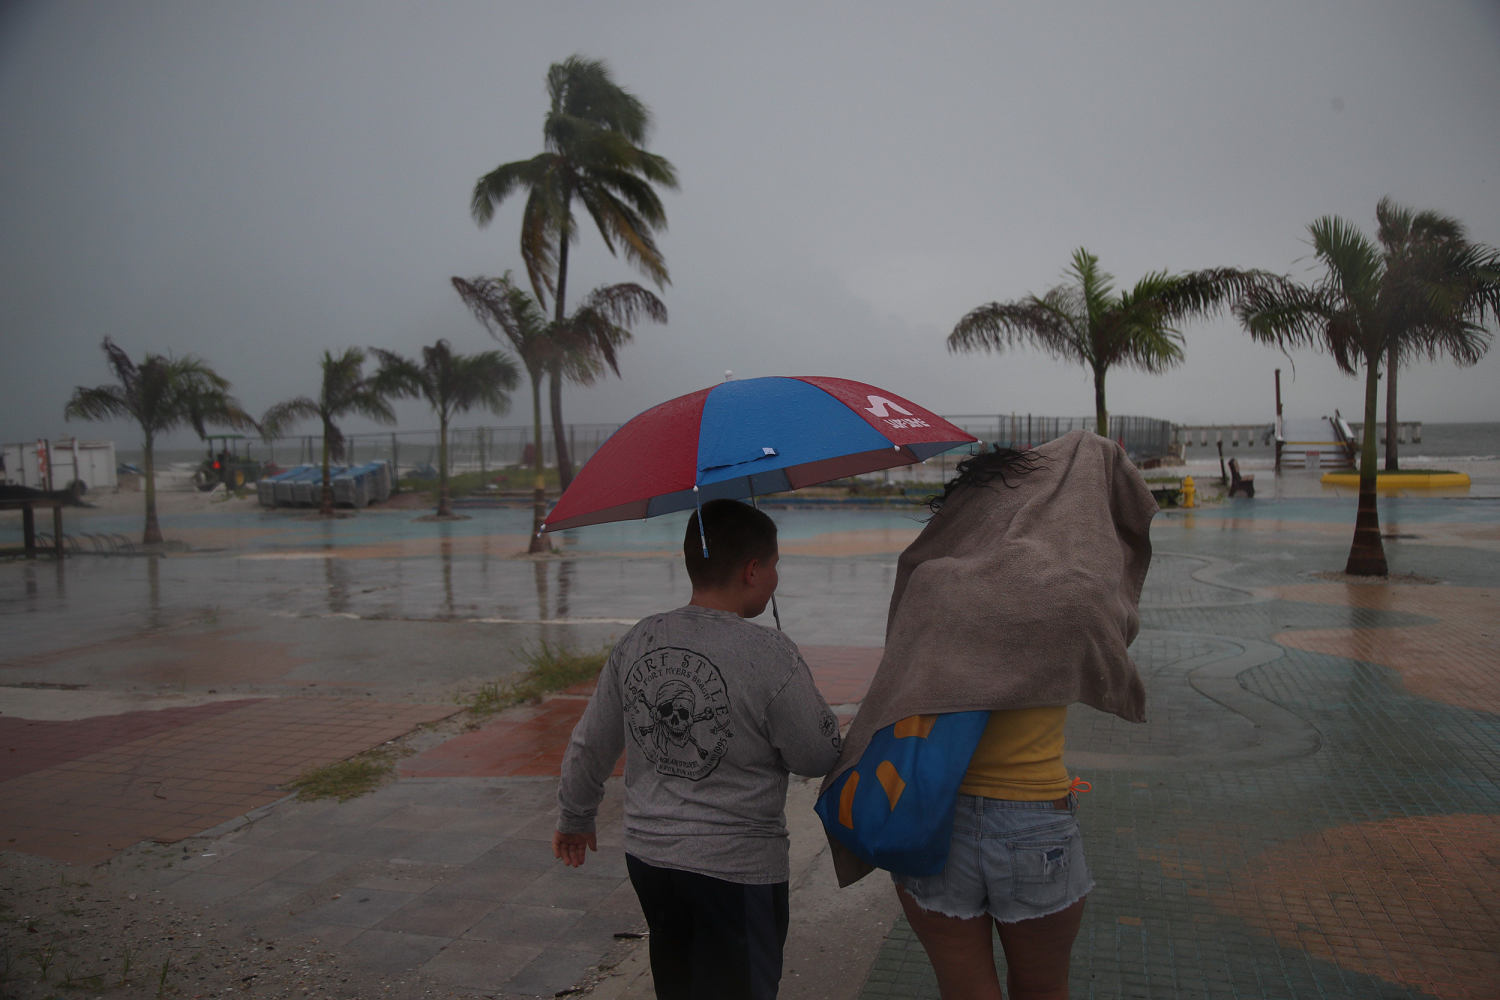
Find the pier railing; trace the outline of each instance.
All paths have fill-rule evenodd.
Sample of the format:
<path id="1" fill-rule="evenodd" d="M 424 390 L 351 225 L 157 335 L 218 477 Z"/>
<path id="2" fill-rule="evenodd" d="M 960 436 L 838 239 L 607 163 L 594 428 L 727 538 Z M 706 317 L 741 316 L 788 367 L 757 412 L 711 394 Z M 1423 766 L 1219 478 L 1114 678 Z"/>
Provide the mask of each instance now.
<path id="1" fill-rule="evenodd" d="M 1231 452 L 1248 456 L 1257 454 L 1268 459 L 1275 459 L 1275 423 L 1249 424 L 1174 425 L 1171 454 L 1184 460 L 1216 458 L 1221 448 L 1227 456 Z M 1397 423 L 1398 443 L 1417 442 L 1422 441 L 1422 423 L 1418 421 L 1405 421 Z M 1356 440 L 1362 440 L 1362 425 L 1353 422 L 1352 426 Z M 1385 423 L 1376 424 L 1379 443 L 1384 441 Z"/>
<path id="2" fill-rule="evenodd" d="M 1093 431 L 1097 425 L 1093 416 L 1059 417 L 1013 413 L 993 415 L 944 415 L 946 419 L 988 444 L 1020 449 L 1033 447 L 1080 429 Z M 1110 438 L 1119 442 L 1132 457 L 1138 460 L 1157 458 L 1167 455 L 1171 446 L 1173 426 L 1169 421 L 1146 417 L 1130 416 L 1110 416 L 1108 422 Z"/>
<path id="3" fill-rule="evenodd" d="M 1272 423 L 1248 424 L 1174 425 L 1171 452 L 1175 457 L 1188 460 L 1216 457 L 1221 446 L 1225 452 L 1263 452 L 1266 458 L 1274 458 L 1275 429 Z"/>

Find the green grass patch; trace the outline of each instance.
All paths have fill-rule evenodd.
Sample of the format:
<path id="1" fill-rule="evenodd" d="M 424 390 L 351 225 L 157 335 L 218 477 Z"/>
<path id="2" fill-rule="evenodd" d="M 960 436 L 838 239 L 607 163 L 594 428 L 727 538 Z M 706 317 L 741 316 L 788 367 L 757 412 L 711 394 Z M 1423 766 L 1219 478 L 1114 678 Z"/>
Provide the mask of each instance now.
<path id="1" fill-rule="evenodd" d="M 461 703 L 476 716 L 489 716 L 519 704 L 538 700 L 545 695 L 597 677 L 608 656 L 608 646 L 596 651 L 582 652 L 563 647 L 555 647 L 544 641 L 537 650 L 523 650 L 522 657 L 529 665 L 528 670 L 518 678 L 487 683 L 461 699 Z"/>
<path id="2" fill-rule="evenodd" d="M 455 498 L 476 494 L 481 495 L 498 491 L 514 492 L 534 490 L 535 481 L 534 471 L 528 468 L 507 467 L 479 472 L 468 472 L 450 475 L 449 480 L 450 497 Z M 399 482 L 399 489 L 404 492 L 426 492 L 436 496 L 439 481 L 435 478 L 403 477 Z M 547 489 L 555 493 L 560 486 L 556 469 L 545 469 L 543 474 Z"/>
<path id="3" fill-rule="evenodd" d="M 367 793 L 376 789 L 392 776 L 397 760 L 410 754 L 410 749 L 387 743 L 345 760 L 306 771 L 287 785 L 288 789 L 295 792 L 300 801 L 334 798 L 341 802 Z"/>

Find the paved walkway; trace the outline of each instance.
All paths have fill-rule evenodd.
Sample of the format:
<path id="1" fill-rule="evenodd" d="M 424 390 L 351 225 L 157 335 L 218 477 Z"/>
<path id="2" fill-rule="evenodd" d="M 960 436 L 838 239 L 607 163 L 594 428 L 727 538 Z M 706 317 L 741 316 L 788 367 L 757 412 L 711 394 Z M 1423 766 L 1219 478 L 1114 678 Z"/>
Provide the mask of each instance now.
<path id="1" fill-rule="evenodd" d="M 426 738 L 392 785 L 347 803 L 284 800 L 278 786 L 310 763 L 336 760 L 453 712 L 452 690 L 520 667 L 511 650 L 540 638 L 607 639 L 615 606 L 628 618 L 678 589 L 669 556 L 579 555 L 575 571 L 477 554 L 437 561 L 418 551 L 380 558 L 238 560 L 230 571 L 241 596 L 207 616 L 197 597 L 224 566 L 199 556 L 161 561 L 155 601 L 139 602 L 147 560 L 71 560 L 65 567 L 0 565 L 0 622 L 15 641 L 0 661 L 0 845 L 78 863 L 95 863 L 141 838 L 183 844 L 143 877 L 156 889 L 258 935 L 314 938 L 365 968 L 408 976 L 422 987 L 541 997 L 592 981 L 594 996 L 650 997 L 637 909 L 619 855 L 618 790 L 612 783 L 601 822 L 601 849 L 581 871 L 563 871 L 550 860 L 553 776 L 582 691 L 506 713 L 469 732 Z M 1138 727 L 1082 709 L 1070 714 L 1069 766 L 1094 785 L 1081 811 L 1095 879 L 1073 965 L 1074 997 L 1495 998 L 1500 971 L 1500 503 L 1408 503 L 1385 516 L 1394 580 L 1379 585 L 1338 580 L 1350 533 L 1348 503 L 1293 499 L 1162 514 L 1152 532 L 1157 552 L 1143 601 L 1143 631 L 1133 650 L 1147 681 L 1151 721 Z M 931 971 L 879 876 L 834 890 L 805 782 L 792 787 L 794 921 L 783 997 L 937 997 Z M 783 561 L 782 617 L 830 700 L 852 711 L 879 655 L 866 638 L 879 632 L 894 557 L 886 551 L 850 557 L 790 554 Z M 98 599 L 100 613 L 60 636 L 77 599 Z M 438 620 L 482 585 L 489 605 Z M 70 717 L 60 708 L 93 696 L 104 710 Z"/>

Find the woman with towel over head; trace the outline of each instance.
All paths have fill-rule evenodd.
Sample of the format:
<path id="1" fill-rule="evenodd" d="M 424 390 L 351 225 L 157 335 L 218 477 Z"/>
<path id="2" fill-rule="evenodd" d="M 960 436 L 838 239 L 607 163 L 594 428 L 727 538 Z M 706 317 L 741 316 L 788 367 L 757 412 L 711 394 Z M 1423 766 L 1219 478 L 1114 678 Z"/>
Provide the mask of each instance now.
<path id="1" fill-rule="evenodd" d="M 1067 997 L 1070 956 L 1093 881 L 1085 863 L 1077 819 L 1076 785 L 1062 762 L 1066 708 L 1078 702 L 1132 721 L 1144 721 L 1144 687 L 1126 649 L 1139 630 L 1138 603 L 1150 558 L 1149 523 L 1158 509 L 1142 477 L 1115 442 L 1079 430 L 1027 452 L 996 450 L 968 458 L 930 506 L 934 516 L 899 559 L 882 662 L 848 733 L 840 761 L 825 781 L 818 808 L 827 830 L 841 887 L 881 866 L 890 869 L 905 915 L 933 964 L 943 999 L 1003 997 L 991 937 L 997 932 L 1004 952 L 1010 1000 Z M 913 752 L 942 760 L 944 726 L 972 719 L 967 736 L 948 737 L 947 782 L 929 780 Z M 889 825 L 873 836 L 863 829 L 873 799 Z M 925 845 L 873 845 L 871 838 L 926 838 Z M 905 806 L 918 832 L 896 832 Z M 941 816 L 937 831 L 924 813 Z"/>

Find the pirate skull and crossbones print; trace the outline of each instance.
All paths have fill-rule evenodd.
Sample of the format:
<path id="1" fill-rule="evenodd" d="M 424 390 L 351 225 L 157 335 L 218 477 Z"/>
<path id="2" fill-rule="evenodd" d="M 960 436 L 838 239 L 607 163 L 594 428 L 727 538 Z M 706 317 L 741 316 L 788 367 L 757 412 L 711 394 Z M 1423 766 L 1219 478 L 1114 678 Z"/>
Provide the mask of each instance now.
<path id="1" fill-rule="evenodd" d="M 732 736 L 729 697 L 719 670 L 712 662 L 690 650 L 668 647 L 651 651 L 633 662 L 624 677 L 624 697 L 629 710 L 628 729 L 638 748 L 659 773 L 699 780 L 711 774 L 725 754 Z"/>

